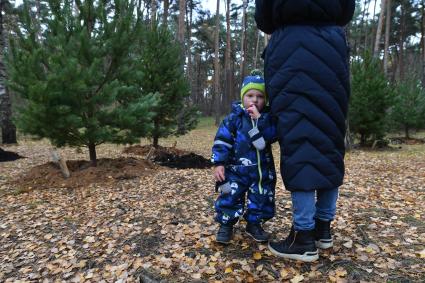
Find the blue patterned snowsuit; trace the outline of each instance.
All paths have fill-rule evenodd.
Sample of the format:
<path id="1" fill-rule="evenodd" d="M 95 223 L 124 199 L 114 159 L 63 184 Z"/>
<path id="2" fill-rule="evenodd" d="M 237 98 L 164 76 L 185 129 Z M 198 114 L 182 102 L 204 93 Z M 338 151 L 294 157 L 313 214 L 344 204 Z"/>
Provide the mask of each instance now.
<path id="1" fill-rule="evenodd" d="M 247 208 L 244 217 L 248 222 L 257 223 L 266 221 L 274 216 L 275 210 L 274 197 L 276 181 L 276 175 L 271 147 L 271 143 L 276 140 L 276 130 L 270 114 L 265 109 L 261 114 L 257 126 L 266 143 L 266 147 L 262 150 L 258 150 L 253 146 L 252 141 L 247 132 L 253 128 L 254 123 L 246 111 L 238 101 L 232 105 L 232 112 L 224 119 L 217 132 L 212 150 L 212 162 L 216 165 L 221 165 L 225 166 L 225 171 L 226 181 L 230 182 L 231 188 L 231 193 L 221 193 L 215 203 L 216 215 L 215 220 L 222 224 L 235 224 L 244 213 L 245 192 L 247 195 Z"/>

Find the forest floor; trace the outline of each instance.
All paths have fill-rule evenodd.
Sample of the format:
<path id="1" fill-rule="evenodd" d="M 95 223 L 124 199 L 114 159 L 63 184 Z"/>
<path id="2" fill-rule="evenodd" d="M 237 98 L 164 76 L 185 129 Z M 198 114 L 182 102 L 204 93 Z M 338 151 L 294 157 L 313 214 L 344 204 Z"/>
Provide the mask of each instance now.
<path id="1" fill-rule="evenodd" d="M 216 197 L 210 168 L 198 169 L 176 169 L 149 162 L 136 152 L 124 153 L 125 146 L 103 145 L 98 147 L 98 156 L 103 162 L 99 170 L 72 177 L 74 181 L 69 183 L 58 177 L 58 169 L 50 164 L 50 144 L 45 141 L 32 141 L 23 139 L 19 144 L 2 148 L 25 157 L 11 162 L 0 162 L 0 282 L 26 281 L 109 282 L 346 282 L 425 282 L 425 144 L 405 145 L 387 151 L 353 150 L 346 155 L 346 183 L 341 187 L 336 220 L 333 224 L 335 242 L 333 250 L 320 251 L 320 259 L 314 263 L 293 262 L 274 257 L 264 244 L 259 244 L 244 235 L 244 222 L 238 223 L 235 238 L 229 246 L 214 243 L 214 236 L 218 226 L 213 220 L 213 203 Z M 215 129 L 204 121 L 197 129 L 182 137 L 163 140 L 161 145 L 191 152 L 208 158 Z M 291 203 L 279 177 L 277 189 L 276 217 L 264 225 L 272 233 L 274 238 L 282 238 L 290 231 Z M 68 160 L 87 160 L 87 152 L 68 148 L 60 149 L 60 154 Z M 74 161 L 74 168 L 91 170 L 80 161 Z M 276 166 L 279 166 L 278 149 L 275 145 Z M 39 168 L 38 175 L 33 175 L 35 168 Z"/>

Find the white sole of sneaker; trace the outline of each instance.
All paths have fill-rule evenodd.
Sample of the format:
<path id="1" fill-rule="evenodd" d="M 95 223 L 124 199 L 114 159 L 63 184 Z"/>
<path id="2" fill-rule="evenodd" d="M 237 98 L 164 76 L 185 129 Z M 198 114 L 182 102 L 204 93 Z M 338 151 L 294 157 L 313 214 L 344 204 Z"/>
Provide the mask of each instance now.
<path id="1" fill-rule="evenodd" d="M 245 230 L 245 234 L 249 235 L 249 236 L 257 242 L 260 243 L 264 243 L 268 242 L 268 238 L 267 240 L 260 240 L 256 239 L 253 235 L 246 231 Z"/>
<path id="2" fill-rule="evenodd" d="M 333 247 L 333 243 L 332 239 L 330 240 L 320 240 L 315 242 L 317 247 L 321 249 L 328 249 Z"/>
<path id="3" fill-rule="evenodd" d="M 317 250 L 313 252 L 306 252 L 303 254 L 289 254 L 281 253 L 272 248 L 269 242 L 268 246 L 269 250 L 276 256 L 288 259 L 298 260 L 304 262 L 313 262 L 319 259 L 318 250 Z"/>

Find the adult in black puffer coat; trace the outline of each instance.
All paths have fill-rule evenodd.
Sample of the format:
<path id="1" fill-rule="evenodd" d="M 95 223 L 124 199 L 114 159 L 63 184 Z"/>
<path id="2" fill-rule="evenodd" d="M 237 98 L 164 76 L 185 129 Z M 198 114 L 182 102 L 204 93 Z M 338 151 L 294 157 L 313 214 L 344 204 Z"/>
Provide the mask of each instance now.
<path id="1" fill-rule="evenodd" d="M 351 19 L 354 12 L 355 0 L 256 0 L 256 11 L 255 18 L 259 29 L 272 36 L 265 52 L 265 72 L 266 90 L 270 98 L 271 111 L 278 119 L 277 127 L 281 151 L 281 173 L 285 186 L 291 193 L 293 208 L 293 226 L 287 240 L 269 243 L 270 250 L 278 256 L 305 261 L 315 261 L 318 257 L 317 248 L 332 248 L 332 237 L 330 233 L 330 223 L 334 218 L 339 187 L 342 183 L 344 175 L 344 153 L 345 121 L 350 93 L 348 55 L 348 49 L 343 28 Z"/>

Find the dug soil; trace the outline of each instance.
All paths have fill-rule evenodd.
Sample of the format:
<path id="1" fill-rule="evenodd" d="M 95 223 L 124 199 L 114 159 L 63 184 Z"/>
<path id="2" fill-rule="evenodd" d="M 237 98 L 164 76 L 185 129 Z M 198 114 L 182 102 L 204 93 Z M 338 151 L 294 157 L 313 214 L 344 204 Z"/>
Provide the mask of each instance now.
<path id="1" fill-rule="evenodd" d="M 13 152 L 6 151 L 0 148 L 0 162 L 4 162 L 17 160 L 18 159 L 23 158 L 23 157 Z"/>
<path id="2" fill-rule="evenodd" d="M 132 179 L 153 173 L 158 166 L 149 161 L 128 157 L 123 157 L 115 159 L 98 159 L 97 163 L 97 167 L 91 167 L 89 161 L 77 160 L 70 160 L 66 162 L 71 176 L 65 179 L 62 174 L 58 164 L 51 162 L 34 167 L 22 177 L 15 182 L 14 185 L 24 190 L 38 189 L 43 188 L 62 187 L 71 188 L 86 187 L 91 184 L 107 183 L 111 183 L 127 179 Z"/>
<path id="3" fill-rule="evenodd" d="M 212 163 L 207 159 L 200 155 L 190 152 L 178 149 L 174 147 L 165 147 L 159 146 L 156 148 L 150 145 L 137 145 L 128 147 L 124 151 L 124 153 L 131 154 L 139 155 L 160 165 L 172 168 L 183 169 L 193 168 L 198 169 L 203 169 L 211 167 Z"/>

